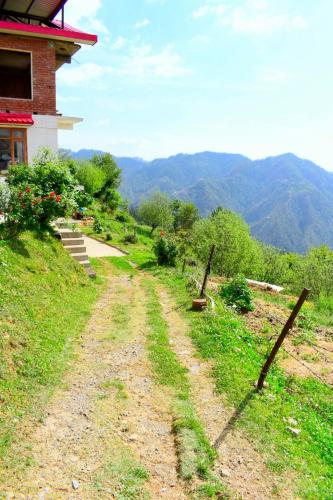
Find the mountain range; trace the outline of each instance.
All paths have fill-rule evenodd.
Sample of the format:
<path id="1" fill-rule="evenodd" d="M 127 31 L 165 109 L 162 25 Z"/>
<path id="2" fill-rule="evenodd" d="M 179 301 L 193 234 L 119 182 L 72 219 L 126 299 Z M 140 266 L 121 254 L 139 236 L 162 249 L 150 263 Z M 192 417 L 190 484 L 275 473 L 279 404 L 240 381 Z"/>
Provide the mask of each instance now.
<path id="1" fill-rule="evenodd" d="M 179 154 L 168 158 L 145 161 L 139 158 L 115 158 L 122 172 L 121 194 L 135 204 L 139 203 L 140 199 L 157 190 L 167 193 L 171 197 L 193 202 L 197 205 L 202 215 L 206 216 L 218 206 L 223 206 L 241 214 L 251 227 L 252 234 L 258 239 L 287 251 L 306 252 L 309 248 L 323 244 L 333 247 L 333 174 L 327 171 L 310 161 L 302 159 L 290 153 L 253 161 L 243 155 L 211 152 L 203 152 L 195 154 Z M 88 159 L 94 154 L 103 153 L 95 150 L 82 150 L 71 154 L 73 158 Z"/>

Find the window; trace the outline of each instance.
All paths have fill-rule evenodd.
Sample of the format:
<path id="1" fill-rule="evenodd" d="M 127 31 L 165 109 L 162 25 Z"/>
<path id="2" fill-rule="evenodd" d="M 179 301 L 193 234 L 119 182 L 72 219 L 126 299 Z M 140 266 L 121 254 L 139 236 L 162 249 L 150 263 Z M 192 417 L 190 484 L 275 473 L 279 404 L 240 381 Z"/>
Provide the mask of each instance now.
<path id="1" fill-rule="evenodd" d="M 22 163 L 27 163 L 26 144 L 26 129 L 4 128 L 0 128 L 0 174 L 7 173 L 8 168 L 11 164 Z"/>
<path id="2" fill-rule="evenodd" d="M 0 97 L 5 98 L 32 99 L 31 69 L 31 54 L 27 52 L 20 52 L 0 49 Z"/>

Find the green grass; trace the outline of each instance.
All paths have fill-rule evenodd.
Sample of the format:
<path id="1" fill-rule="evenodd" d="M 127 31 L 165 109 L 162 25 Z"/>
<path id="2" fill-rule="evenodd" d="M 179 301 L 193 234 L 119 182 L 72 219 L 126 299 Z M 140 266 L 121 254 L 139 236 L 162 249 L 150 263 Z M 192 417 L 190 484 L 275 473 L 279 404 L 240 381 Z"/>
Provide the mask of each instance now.
<path id="1" fill-rule="evenodd" d="M 253 387 L 271 344 L 246 328 L 242 319 L 229 310 L 217 299 L 217 310 L 213 313 L 185 313 L 192 326 L 192 340 L 204 359 L 212 359 L 214 363 L 214 373 L 217 389 L 227 404 L 234 406 L 239 412 L 234 424 L 243 429 L 263 454 L 271 470 L 278 474 L 291 471 L 295 478 L 294 485 L 296 494 L 303 498 L 327 499 L 331 496 L 333 489 L 333 396 L 331 388 L 313 378 L 301 379 L 288 376 L 275 365 L 268 378 L 269 388 L 261 395 L 254 392 Z M 190 302 L 191 298 L 187 293 L 185 280 L 174 272 L 162 269 L 153 271 L 171 288 L 179 303 Z M 293 436 L 287 429 L 287 419 L 292 417 L 297 420 L 297 427 L 302 431 L 298 437 Z"/>
<path id="2" fill-rule="evenodd" d="M 168 326 L 162 315 L 162 309 L 155 288 L 156 284 L 151 280 L 144 280 L 144 287 L 147 294 L 148 322 L 150 329 L 148 340 L 148 347 L 152 364 L 158 383 L 170 387 L 173 391 L 174 398 L 173 413 L 173 428 L 176 438 L 177 450 L 179 461 L 179 471 L 182 478 L 186 480 L 190 480 L 197 476 L 202 479 L 210 480 L 208 484 L 217 484 L 210 471 L 216 456 L 216 452 L 211 446 L 205 435 L 203 428 L 192 407 L 190 397 L 190 386 L 187 376 L 187 371 L 180 363 L 176 355 L 170 347 L 168 333 Z M 219 492 L 223 489 L 219 483 Z M 215 498 L 211 494 L 208 498 Z"/>
<path id="3" fill-rule="evenodd" d="M 128 396 L 125 389 L 126 389 L 124 382 L 118 379 L 114 379 L 103 382 L 101 385 L 101 389 L 107 390 L 110 389 L 115 389 L 116 391 L 116 395 L 117 399 L 124 400 L 128 399 Z"/>
<path id="4" fill-rule="evenodd" d="M 72 354 L 72 344 L 78 337 L 90 315 L 92 306 L 97 298 L 101 280 L 91 281 L 80 266 L 72 259 L 57 240 L 47 235 L 38 237 L 26 232 L 16 241 L 0 243 L 0 305 L 1 309 L 0 332 L 0 397 L 1 401 L 0 416 L 0 457 L 5 468 L 15 463 L 15 447 L 20 441 L 19 424 L 25 417 L 40 418 L 43 406 L 53 387 L 58 384 Z"/>
<path id="5" fill-rule="evenodd" d="M 149 498 L 144 486 L 149 477 L 147 471 L 133 459 L 128 457 L 128 452 L 123 456 L 119 457 L 115 460 L 110 461 L 94 478 L 94 485 L 97 491 L 101 493 L 105 492 L 109 495 L 118 500 L 145 500 Z"/>

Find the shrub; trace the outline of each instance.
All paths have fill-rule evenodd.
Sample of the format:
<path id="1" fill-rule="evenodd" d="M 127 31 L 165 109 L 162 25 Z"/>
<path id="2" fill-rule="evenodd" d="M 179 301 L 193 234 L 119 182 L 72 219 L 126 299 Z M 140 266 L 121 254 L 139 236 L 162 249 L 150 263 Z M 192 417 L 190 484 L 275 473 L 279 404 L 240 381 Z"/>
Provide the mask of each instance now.
<path id="1" fill-rule="evenodd" d="M 15 165 L 10 168 L 8 178 L 8 193 L 1 197 L 1 204 L 5 199 L 5 205 L 4 209 L 6 218 L 5 226 L 9 234 L 15 235 L 27 229 L 43 229 L 49 226 L 50 222 L 60 217 L 71 215 L 77 207 L 76 195 L 78 195 L 77 182 L 73 175 L 70 162 L 64 162 L 47 149 L 41 151 L 34 160 L 32 166 L 22 165 Z"/>
<path id="2" fill-rule="evenodd" d="M 107 233 L 106 234 L 106 241 L 111 241 L 113 238 L 111 233 L 109 232 Z"/>
<path id="3" fill-rule="evenodd" d="M 233 279 L 232 282 L 227 285 L 222 285 L 219 292 L 221 297 L 223 298 L 227 305 L 234 307 L 237 311 L 242 313 L 254 310 L 253 295 L 250 289 L 244 276 L 243 275 L 239 275 Z"/>
<path id="4" fill-rule="evenodd" d="M 115 217 L 115 220 L 122 223 L 126 223 L 130 222 L 130 217 L 128 213 L 124 212 L 118 212 Z"/>
<path id="5" fill-rule="evenodd" d="M 162 266 L 166 266 L 175 267 L 176 263 L 176 259 L 178 255 L 178 249 L 176 243 L 172 239 L 160 236 L 153 247 L 155 255 L 156 255 L 158 264 Z"/>
<path id="6" fill-rule="evenodd" d="M 125 243 L 129 243 L 134 244 L 138 242 L 138 239 L 136 235 L 137 234 L 131 233 L 125 235 L 124 240 Z"/>
<path id="7" fill-rule="evenodd" d="M 93 229 L 95 233 L 99 234 L 103 232 L 103 227 L 100 219 L 96 216 L 95 217 L 93 225 Z"/>

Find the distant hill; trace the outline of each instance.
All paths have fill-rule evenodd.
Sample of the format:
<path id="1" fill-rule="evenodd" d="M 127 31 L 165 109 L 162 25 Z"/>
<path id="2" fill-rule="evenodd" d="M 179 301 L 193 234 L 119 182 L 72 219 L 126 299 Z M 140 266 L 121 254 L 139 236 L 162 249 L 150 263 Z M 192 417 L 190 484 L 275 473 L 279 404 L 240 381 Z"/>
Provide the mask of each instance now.
<path id="1" fill-rule="evenodd" d="M 150 162 L 135 158 L 116 158 L 118 164 L 123 170 L 123 179 L 121 189 L 122 195 L 135 204 L 139 202 L 140 198 L 156 190 L 160 190 L 175 198 L 193 201 L 199 208 L 202 215 L 206 216 L 219 205 L 229 208 L 241 214 L 250 225 L 253 235 L 260 240 L 274 245 L 284 250 L 304 252 L 311 247 L 326 243 L 333 248 L 333 173 L 328 172 L 310 161 L 301 159 L 290 153 L 279 156 L 253 161 L 241 155 L 220 153 L 204 152 L 191 155 L 180 154 L 169 158 L 154 160 Z M 76 158 L 89 158 L 100 151 L 82 150 L 72 155 Z"/>

